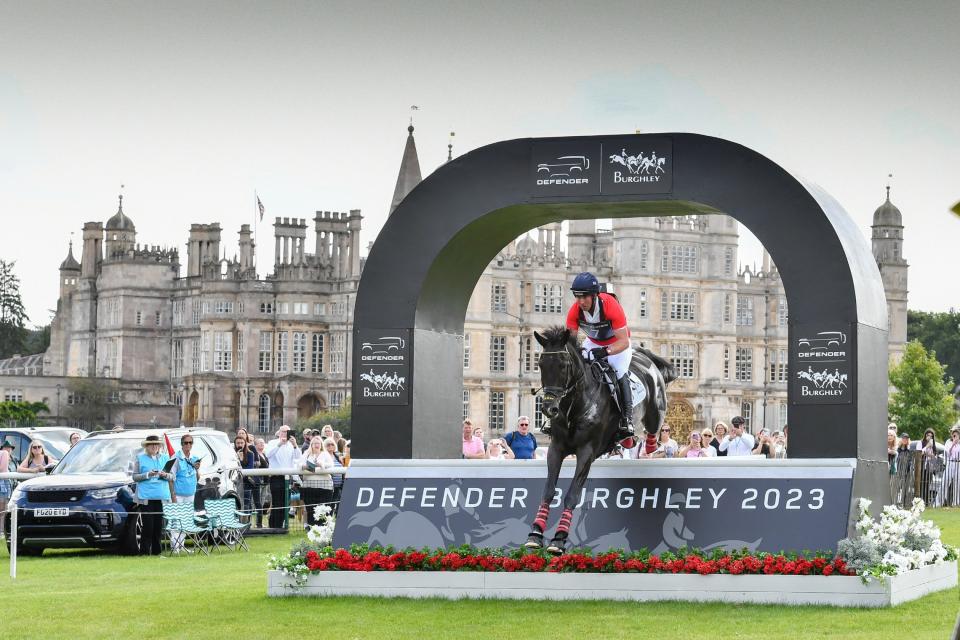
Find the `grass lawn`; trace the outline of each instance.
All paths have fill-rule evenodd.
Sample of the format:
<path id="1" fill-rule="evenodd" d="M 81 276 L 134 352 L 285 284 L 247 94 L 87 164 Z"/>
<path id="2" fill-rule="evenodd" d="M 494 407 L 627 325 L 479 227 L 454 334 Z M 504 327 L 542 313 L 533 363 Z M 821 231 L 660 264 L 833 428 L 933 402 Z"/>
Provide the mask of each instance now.
<path id="1" fill-rule="evenodd" d="M 45 638 L 203 638 L 235 640 L 282 635 L 289 638 L 325 637 L 386 639 L 399 638 L 458 640 L 462 638 L 596 638 L 606 640 L 643 637 L 670 638 L 890 638 L 916 640 L 948 637 L 960 605 L 960 591 L 941 592 L 893 609 L 859 610 L 812 607 L 671 603 L 643 604 L 596 602 L 564 603 L 503 601 L 425 601 L 347 598 L 330 599 L 298 598 L 269 599 L 266 595 L 265 567 L 267 554 L 286 552 L 297 535 L 250 539 L 251 552 L 215 554 L 211 557 L 131 558 L 92 552 L 48 552 L 41 558 L 20 558 L 17 580 L 9 579 L 7 551 L 0 549 L 0 638 L 23 638 L 35 635 Z M 946 543 L 960 546 L 960 509 L 927 511 L 940 526 Z"/>

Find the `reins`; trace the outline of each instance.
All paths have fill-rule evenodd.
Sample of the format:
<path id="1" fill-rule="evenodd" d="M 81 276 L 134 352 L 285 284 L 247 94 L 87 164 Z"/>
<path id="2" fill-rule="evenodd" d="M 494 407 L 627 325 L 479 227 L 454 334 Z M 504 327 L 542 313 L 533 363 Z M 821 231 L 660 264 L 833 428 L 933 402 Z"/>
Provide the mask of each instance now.
<path id="1" fill-rule="evenodd" d="M 578 368 L 570 385 L 565 388 L 554 386 L 542 386 L 544 400 L 551 401 L 555 401 L 559 404 L 586 378 L 582 367 Z M 553 355 L 564 356 L 574 358 L 575 354 L 571 353 L 569 349 L 565 349 L 552 351 L 542 351 L 540 355 Z M 565 413 L 568 429 L 570 426 L 570 415 L 575 403 L 571 400 Z M 598 386 L 591 399 L 594 403 L 601 387 Z M 596 381 L 601 381 L 593 371 L 593 364 L 589 365 Z"/>

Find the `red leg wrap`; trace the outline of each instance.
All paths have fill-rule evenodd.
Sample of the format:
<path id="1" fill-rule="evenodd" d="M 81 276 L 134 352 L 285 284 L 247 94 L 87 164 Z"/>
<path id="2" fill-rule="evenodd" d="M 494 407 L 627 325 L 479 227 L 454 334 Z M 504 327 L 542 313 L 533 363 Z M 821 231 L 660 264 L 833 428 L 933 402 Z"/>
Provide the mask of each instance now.
<path id="1" fill-rule="evenodd" d="M 572 509 L 565 509 L 562 514 L 559 523 L 557 527 L 557 533 L 567 533 L 570 527 L 572 519 Z"/>
<path id="2" fill-rule="evenodd" d="M 538 527 L 542 533 L 546 528 L 547 520 L 549 515 L 550 509 L 549 503 L 545 502 L 540 505 L 540 506 L 532 526 Z"/>

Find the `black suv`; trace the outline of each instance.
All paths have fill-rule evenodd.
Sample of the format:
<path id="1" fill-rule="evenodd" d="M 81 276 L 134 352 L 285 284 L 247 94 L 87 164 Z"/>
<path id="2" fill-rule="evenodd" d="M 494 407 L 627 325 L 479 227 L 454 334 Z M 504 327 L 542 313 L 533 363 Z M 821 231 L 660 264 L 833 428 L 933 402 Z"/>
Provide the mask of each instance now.
<path id="1" fill-rule="evenodd" d="M 18 516 L 18 548 L 25 555 L 40 555 L 45 548 L 69 548 L 92 547 L 115 549 L 127 553 L 138 553 L 141 525 L 131 472 L 135 457 L 142 450 L 141 441 L 156 430 L 131 430 L 118 432 L 102 432 L 90 434 L 66 453 L 51 473 L 21 482 L 13 491 L 11 502 L 23 509 Z M 238 502 L 242 484 L 239 461 L 225 433 L 211 429 L 181 429 L 165 431 L 175 449 L 179 450 L 180 439 L 188 433 L 194 436 L 193 455 L 202 457 L 195 505 L 201 509 L 204 499 L 230 497 Z M 8 532 L 11 517 L 6 513 Z"/>

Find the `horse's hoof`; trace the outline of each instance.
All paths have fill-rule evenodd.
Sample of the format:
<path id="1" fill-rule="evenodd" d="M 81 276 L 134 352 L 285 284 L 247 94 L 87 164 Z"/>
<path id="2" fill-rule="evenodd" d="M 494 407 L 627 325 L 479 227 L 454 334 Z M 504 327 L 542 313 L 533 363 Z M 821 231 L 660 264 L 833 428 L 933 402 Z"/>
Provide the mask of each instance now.
<path id="1" fill-rule="evenodd" d="M 522 545 L 527 549 L 541 549 L 543 546 L 543 536 L 535 533 L 531 533 L 528 537 L 527 541 Z"/>
<path id="2" fill-rule="evenodd" d="M 551 543 L 547 548 L 547 552 L 554 556 L 559 556 L 564 553 L 564 549 L 562 543 L 559 546 L 555 543 Z"/>

